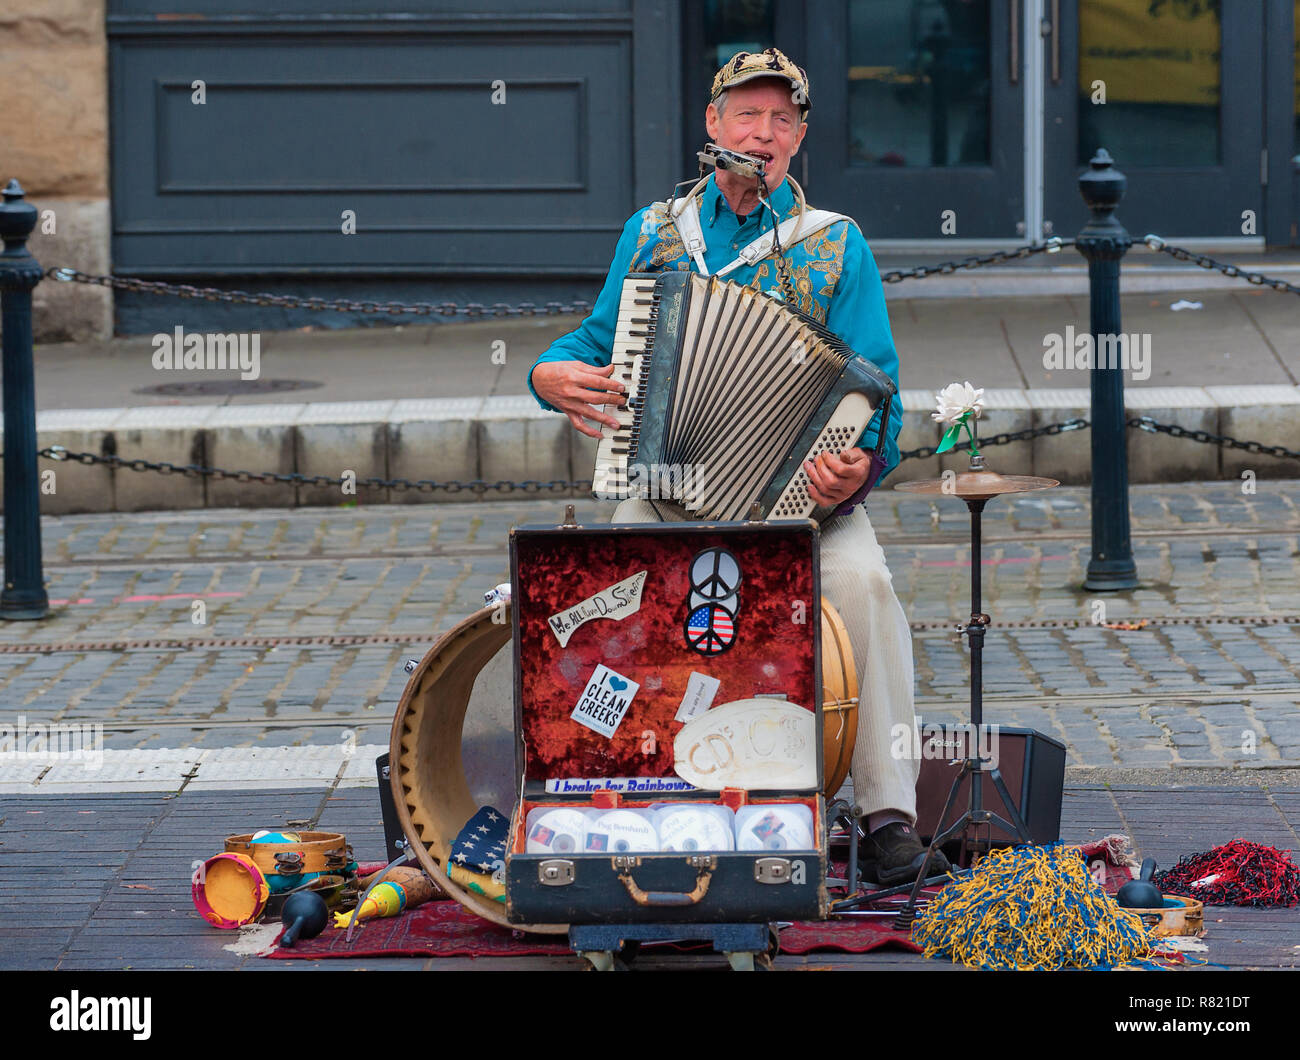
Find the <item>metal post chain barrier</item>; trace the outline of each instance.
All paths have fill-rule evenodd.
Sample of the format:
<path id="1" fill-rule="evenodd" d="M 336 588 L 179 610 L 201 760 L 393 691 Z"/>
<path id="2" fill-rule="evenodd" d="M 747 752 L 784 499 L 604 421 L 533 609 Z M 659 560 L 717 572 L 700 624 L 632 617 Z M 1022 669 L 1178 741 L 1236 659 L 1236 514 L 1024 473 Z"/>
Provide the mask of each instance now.
<path id="1" fill-rule="evenodd" d="M 1270 287 L 1274 290 L 1300 294 L 1300 287 L 1280 279 L 1273 278 L 1232 265 L 1220 262 L 1204 254 L 1197 254 L 1181 247 L 1171 246 L 1155 234 L 1149 234 L 1143 238 L 1147 246 L 1156 251 L 1168 254 L 1178 260 L 1189 261 L 1202 268 L 1219 271 L 1227 277 L 1243 279 L 1254 285 Z"/>
<path id="2" fill-rule="evenodd" d="M 132 471 L 153 471 L 163 474 L 257 483 L 266 485 L 285 484 L 320 487 L 341 486 L 345 484 L 344 478 L 296 473 L 255 472 L 204 467 L 200 465 L 182 465 L 83 452 L 74 452 L 55 445 L 40 450 L 38 455 L 56 461 L 74 461 L 89 465 L 101 464 Z M 520 481 L 454 480 L 449 481 L 370 478 L 347 479 L 347 484 L 356 487 L 432 493 L 439 490 L 448 493 L 469 492 L 477 493 L 522 491 L 526 493 L 561 492 L 590 486 L 590 482 L 524 480 Z"/>
<path id="3" fill-rule="evenodd" d="M 490 317 L 590 313 L 591 304 L 582 299 L 560 302 L 508 304 L 375 302 L 250 292 L 87 273 L 70 267 L 53 266 L 46 269 L 44 275 L 59 282 L 72 282 L 143 293 L 209 301 L 313 310 L 392 315 Z M 963 269 L 971 269 L 1025 258 L 1038 253 L 1054 253 L 1074 244 L 1073 240 L 1053 237 L 1041 244 L 1028 244 L 1012 249 L 903 270 L 892 270 L 881 275 L 883 283 L 897 283 L 905 279 L 950 274 Z"/>
<path id="4" fill-rule="evenodd" d="M 1075 240 L 1053 237 L 1040 244 L 1028 244 L 1009 250 L 1000 250 L 984 255 L 977 255 L 926 266 L 919 266 L 902 270 L 892 270 L 881 275 L 882 283 L 897 283 L 909 278 L 923 278 L 936 275 L 949 275 L 959 270 L 970 269 L 1022 259 L 1038 253 L 1056 253 L 1065 247 L 1074 245 Z"/>
<path id="5" fill-rule="evenodd" d="M 343 486 L 344 478 L 296 473 L 255 472 L 176 464 L 73 451 L 56 445 L 39 450 L 39 456 L 56 461 L 74 461 L 89 465 L 101 464 L 126 470 L 257 483 L 269 485 L 284 484 L 320 487 Z M 590 481 L 540 480 L 451 480 L 445 481 L 372 478 L 348 480 L 355 487 L 404 491 L 484 494 L 521 492 L 528 493 L 557 492 L 589 488 Z M 1126 426 L 1150 433 L 1164 433 L 1198 442 L 1286 459 L 1300 460 L 1300 452 L 1254 442 L 1158 422 L 1150 417 L 1130 417 Z M 1090 422 L 1082 417 L 1061 422 L 977 439 L 982 449 L 1090 428 Z M 929 446 L 901 452 L 900 462 L 934 456 L 938 447 Z"/>
<path id="6" fill-rule="evenodd" d="M 45 269 L 45 276 L 60 282 L 73 282 L 144 293 L 210 301 L 313 310 L 389 315 L 493 317 L 588 313 L 593 306 L 583 299 L 560 302 L 507 304 L 378 302 L 259 293 L 85 273 L 73 268 L 56 266 Z M 1045 242 L 906 269 L 882 272 L 881 283 L 898 283 L 904 280 L 942 275 L 1023 259 L 1039 253 L 1056 253 L 1077 241 L 1054 236 Z M 1167 244 L 1162 238 L 1150 233 L 1143 240 L 1152 249 L 1250 283 L 1300 295 L 1299 286 Z"/>
<path id="7" fill-rule="evenodd" d="M 249 292 L 84 273 L 69 267 L 49 267 L 44 275 L 61 282 L 73 282 L 158 295 L 172 295 L 180 298 L 312 310 L 391 315 L 438 316 L 465 315 L 474 318 L 571 314 L 591 312 L 591 304 L 579 298 L 566 303 L 548 302 L 541 305 L 526 302 L 515 305 L 468 303 L 461 305 L 449 302 L 431 303 L 378 302 Z"/>
<path id="8" fill-rule="evenodd" d="M 1246 451 L 1279 458 L 1300 460 L 1300 451 L 1291 450 L 1281 446 L 1269 446 L 1253 441 L 1243 441 L 1224 435 L 1219 435 L 1203 430 L 1190 430 L 1177 425 L 1160 423 L 1148 416 L 1131 418 L 1127 425 L 1150 433 L 1165 433 L 1175 437 L 1187 438 L 1193 441 Z"/>
<path id="9" fill-rule="evenodd" d="M 45 275 L 60 282 L 75 282 L 145 293 L 221 302 L 304 309 L 390 315 L 493 317 L 585 313 L 592 308 L 587 301 L 507 304 L 378 302 L 249 292 L 90 274 L 69 267 L 46 268 Z M 343 479 L 290 473 L 234 471 L 68 451 L 57 445 L 39 451 L 44 458 L 103 464 L 133 470 L 251 482 L 327 487 L 343 485 Z M 490 493 L 564 491 L 586 487 L 588 482 L 546 481 L 447 481 L 370 478 L 356 481 L 355 486 L 401 491 Z M 915 268 L 882 273 L 882 283 L 894 283 L 1019 260 L 1038 253 L 1055 253 L 1077 241 L 1054 236 L 1044 242 Z M 1284 448 L 1159 423 L 1147 416 L 1127 420 L 1128 427 L 1281 458 L 1300 459 L 1300 453 Z M 1259 286 L 1300 294 L 1300 287 L 1167 244 L 1158 236 L 1148 234 L 1143 241 L 1154 250 Z M 1080 418 L 979 440 L 982 447 L 998 446 L 1090 427 L 1090 420 Z M 901 452 L 900 461 L 928 458 L 937 452 L 934 445 Z"/>

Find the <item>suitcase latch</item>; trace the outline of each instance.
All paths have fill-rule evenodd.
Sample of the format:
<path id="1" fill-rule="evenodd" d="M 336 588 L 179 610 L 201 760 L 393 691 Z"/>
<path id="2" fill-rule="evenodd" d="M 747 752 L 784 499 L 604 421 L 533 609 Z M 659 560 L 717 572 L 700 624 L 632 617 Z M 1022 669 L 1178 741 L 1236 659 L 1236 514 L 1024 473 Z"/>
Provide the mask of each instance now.
<path id="1" fill-rule="evenodd" d="M 788 859 L 775 857 L 758 858 L 754 864 L 754 877 L 757 882 L 767 884 L 780 884 L 789 883 L 791 878 L 791 863 Z"/>
<path id="2" fill-rule="evenodd" d="M 575 863 L 565 859 L 548 859 L 539 863 L 538 868 L 539 882 L 544 885 L 551 886 L 563 886 L 572 883 L 575 878 Z"/>

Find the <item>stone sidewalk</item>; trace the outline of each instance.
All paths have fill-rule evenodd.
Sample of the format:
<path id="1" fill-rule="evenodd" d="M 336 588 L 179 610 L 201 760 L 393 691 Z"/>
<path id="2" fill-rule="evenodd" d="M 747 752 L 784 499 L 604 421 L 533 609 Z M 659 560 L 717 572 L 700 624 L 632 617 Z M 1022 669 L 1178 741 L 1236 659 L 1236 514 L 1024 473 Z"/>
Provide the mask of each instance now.
<path id="1" fill-rule="evenodd" d="M 11 970 L 244 970 L 269 971 L 420 970 L 441 971 L 538 970 L 579 971 L 586 963 L 576 957 L 383 958 L 314 961 L 262 959 L 251 955 L 274 938 L 278 923 L 231 932 L 212 929 L 196 913 L 189 894 L 192 863 L 218 852 L 226 835 L 289 826 L 343 832 L 362 860 L 381 860 L 384 843 L 375 790 L 304 788 L 295 790 L 189 791 L 182 793 L 89 794 L 77 797 L 0 795 L 0 831 L 8 870 L 0 880 L 0 899 L 11 912 L 0 923 L 0 967 Z M 1180 856 L 1243 836 L 1284 849 L 1300 847 L 1300 775 L 1272 779 L 1271 787 L 1227 782 L 1223 776 L 1189 776 L 1187 786 L 1170 788 L 1165 777 L 1149 772 L 1143 778 L 1098 775 L 1097 782 L 1068 782 L 1062 809 L 1062 839 L 1079 843 L 1118 832 L 1130 835 L 1139 853 L 1170 867 Z M 1217 968 L 1292 969 L 1300 962 L 1300 931 L 1296 909 L 1206 908 L 1207 935 L 1191 954 L 1190 974 Z M 950 971 L 954 965 L 888 947 L 868 954 L 821 953 L 777 956 L 775 970 Z M 638 970 L 721 970 L 727 965 L 721 956 L 644 953 L 635 963 Z M 1233 992 L 1257 990 L 1250 979 Z M 69 865 L 70 848 L 77 849 L 76 865 Z"/>
<path id="2" fill-rule="evenodd" d="M 0 724 L 103 726 L 100 769 L 75 761 L 0 760 L 0 894 L 14 912 L 0 924 L 0 966 L 9 969 L 579 969 L 577 958 L 268 961 L 200 921 L 188 898 L 191 863 L 218 851 L 226 834 L 288 824 L 344 831 L 362 859 L 380 860 L 384 848 L 372 760 L 387 747 L 391 716 L 407 678 L 402 665 L 480 604 L 483 591 L 507 577 L 506 536 L 510 525 L 558 521 L 561 499 L 518 500 L 459 505 L 47 517 L 43 532 L 54 615 L 42 622 L 0 624 Z M 1135 552 L 1142 586 L 1133 593 L 1094 597 L 1078 589 L 1088 554 L 1088 494 L 1077 487 L 993 501 L 985 513 L 985 608 L 995 619 L 986 642 L 986 719 L 1033 727 L 1066 742 L 1069 752 L 1061 838 L 1077 842 L 1121 831 L 1162 864 L 1239 836 L 1294 851 L 1300 839 L 1300 481 L 1259 481 L 1253 494 L 1227 483 L 1135 487 L 1132 496 Z M 913 630 L 921 719 L 956 722 L 966 718 L 967 653 L 950 630 L 969 611 L 967 510 L 953 499 L 919 500 L 882 489 L 869 506 Z M 1215 908 L 1199 959 L 1232 968 L 1292 968 L 1300 949 L 1296 911 Z M 778 957 L 777 969 L 949 970 L 951 965 L 886 950 L 862 956 Z M 645 955 L 638 968 L 717 969 L 720 958 Z M 579 517 L 596 521 L 610 509 L 586 502 Z"/>
<path id="3" fill-rule="evenodd" d="M 577 326 L 578 317 L 565 316 L 338 330 L 259 331 L 258 377 L 241 385 L 238 371 L 155 370 L 153 336 L 42 346 L 36 351 L 38 444 L 100 455 L 249 471 L 382 479 L 590 481 L 596 443 L 574 432 L 563 417 L 540 410 L 525 383 L 535 359 L 555 338 Z M 1209 274 L 1194 268 L 1174 288 L 1158 291 L 1129 290 L 1123 297 L 1123 328 L 1150 354 L 1142 370 L 1125 374 L 1128 414 L 1300 451 L 1300 318 L 1295 296 L 1247 285 L 1202 291 Z M 987 412 L 979 427 L 984 438 L 1090 415 L 1089 369 L 1048 367 L 1044 354 L 1053 335 L 1068 347 L 1089 328 L 1086 280 L 1079 286 L 1031 297 L 900 297 L 889 300 L 891 327 L 901 363 L 904 450 L 936 445 L 939 433 L 929 415 L 935 391 L 958 377 L 986 389 Z M 332 504 L 342 495 L 337 487 L 267 485 L 150 474 L 41 460 L 41 468 L 55 472 L 54 490 L 40 496 L 47 513 Z M 1295 477 L 1300 461 L 1273 458 L 1130 430 L 1128 444 L 1132 482 L 1238 478 L 1246 469 L 1261 477 Z M 997 449 L 998 469 L 1082 483 L 1091 475 L 1087 432 L 1016 443 Z M 364 488 L 357 499 L 365 504 L 425 502 L 431 494 Z M 958 466 L 952 456 L 910 462 L 906 474 L 917 478 Z M 942 277 L 889 286 L 890 295 L 932 290 Z M 230 309 L 230 335 L 252 326 L 239 305 Z M 186 329 L 186 304 L 176 299 L 176 327 Z"/>
<path id="4" fill-rule="evenodd" d="M 463 505 L 46 518 L 45 555 L 54 614 L 44 622 L 0 625 L 0 698 L 6 713 L 41 722 L 103 725 L 109 754 L 140 748 L 174 756 L 154 763 L 158 784 L 177 791 L 195 764 L 176 750 L 299 748 L 304 778 L 369 780 L 367 769 L 341 773 L 340 745 L 385 746 L 392 713 L 407 678 L 402 663 L 421 656 L 438 634 L 481 605 L 483 591 L 508 578 L 506 536 L 510 525 L 560 520 L 562 500 L 520 500 Z M 985 647 L 986 720 L 1038 729 L 1066 742 L 1071 767 L 1226 766 L 1264 770 L 1300 764 L 1300 481 L 1259 482 L 1253 495 L 1227 483 L 1133 489 L 1134 546 L 1142 586 L 1131 594 L 1089 595 L 1079 590 L 1089 554 L 1087 493 L 1077 487 L 994 501 L 985 515 L 984 606 L 994 622 Z M 914 634 L 918 712 L 924 721 L 955 722 L 966 718 L 967 655 L 951 630 L 969 611 L 968 519 L 960 503 L 919 500 L 882 489 L 869 507 Z M 33 791 L 58 782 L 93 782 L 63 762 L 43 780 L 11 763 L 0 772 L 0 791 Z M 609 505 L 578 505 L 584 522 L 608 517 Z M 272 769 L 276 777 L 292 778 L 292 756 Z"/>

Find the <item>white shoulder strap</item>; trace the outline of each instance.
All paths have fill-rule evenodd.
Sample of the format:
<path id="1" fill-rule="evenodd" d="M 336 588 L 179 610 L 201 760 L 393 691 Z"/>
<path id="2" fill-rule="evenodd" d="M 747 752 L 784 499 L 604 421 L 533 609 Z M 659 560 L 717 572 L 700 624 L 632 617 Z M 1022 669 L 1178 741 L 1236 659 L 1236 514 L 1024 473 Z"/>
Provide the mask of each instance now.
<path id="1" fill-rule="evenodd" d="M 800 218 L 787 218 L 777 229 L 782 247 L 787 247 L 842 220 L 846 220 L 856 225 L 853 220 L 845 215 L 823 210 L 806 210 L 796 233 L 795 228 Z M 769 231 L 740 250 L 737 258 L 719 270 L 716 275 L 722 277 L 744 265 L 752 265 L 770 254 L 773 248 L 773 233 Z M 698 213 L 695 221 L 698 230 Z"/>
<path id="2" fill-rule="evenodd" d="M 692 194 L 674 202 L 672 206 L 672 216 L 686 251 L 691 255 L 701 276 L 709 276 L 709 271 L 704 259 L 705 243 L 700 222 L 700 209 L 698 199 Z"/>

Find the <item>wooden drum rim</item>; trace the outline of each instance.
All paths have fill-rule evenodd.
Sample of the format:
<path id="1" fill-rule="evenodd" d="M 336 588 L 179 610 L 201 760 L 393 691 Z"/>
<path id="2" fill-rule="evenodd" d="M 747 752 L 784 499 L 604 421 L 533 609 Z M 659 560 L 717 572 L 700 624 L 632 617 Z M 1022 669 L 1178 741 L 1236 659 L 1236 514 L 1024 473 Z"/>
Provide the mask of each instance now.
<path id="1" fill-rule="evenodd" d="M 823 728 L 823 748 L 830 737 L 830 726 L 837 717 L 842 727 L 835 737 L 838 752 L 833 763 L 824 755 L 824 792 L 829 799 L 833 797 L 848 775 L 856 742 L 858 713 L 860 706 L 856 668 L 847 630 L 839 613 L 826 597 L 821 597 L 822 640 Z"/>
<path id="2" fill-rule="evenodd" d="M 439 727 L 445 732 L 456 731 L 455 747 L 433 748 L 444 767 L 439 780 L 452 790 L 443 793 L 465 813 L 458 830 L 476 810 L 462 766 L 460 736 L 475 680 L 485 665 L 510 641 L 512 632 L 507 603 L 503 623 L 499 604 L 485 607 L 454 626 L 431 646 L 405 687 L 394 717 L 390 738 L 390 783 L 399 823 L 420 865 L 441 889 L 470 911 L 492 922 L 511 929 L 544 934 L 566 934 L 568 925 L 529 925 L 508 921 L 504 904 L 469 891 L 452 881 L 421 835 L 421 826 L 412 812 L 423 784 L 421 777 L 408 777 L 407 754 L 416 760 L 410 769 L 430 772 L 436 763 L 418 760 L 421 742 L 427 744 L 431 734 L 421 730 L 435 723 L 423 699 L 434 699 L 431 686 L 446 683 L 448 687 L 436 698 Z M 445 864 L 454 834 L 434 838 L 448 848 L 439 852 Z M 415 813 L 428 814 L 425 806 L 415 805 Z M 426 824 L 435 832 L 434 821 Z"/>

